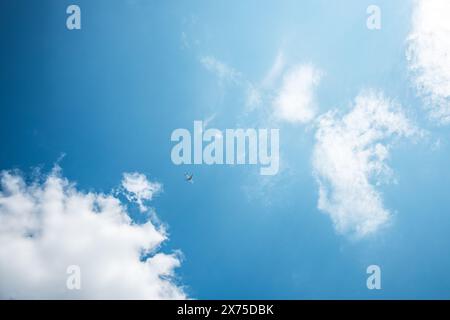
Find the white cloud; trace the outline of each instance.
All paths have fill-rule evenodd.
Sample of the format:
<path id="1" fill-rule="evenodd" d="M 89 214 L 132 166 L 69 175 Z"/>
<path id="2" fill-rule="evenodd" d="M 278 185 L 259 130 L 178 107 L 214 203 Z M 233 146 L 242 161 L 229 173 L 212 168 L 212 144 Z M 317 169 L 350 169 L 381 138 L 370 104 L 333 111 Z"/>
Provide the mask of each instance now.
<path id="1" fill-rule="evenodd" d="M 188 39 L 188 37 L 186 33 L 187 32 L 182 31 L 181 34 L 181 38 L 182 48 L 189 49 L 190 47 L 190 43 Z"/>
<path id="2" fill-rule="evenodd" d="M 205 130 L 209 127 L 210 123 L 214 121 L 217 116 L 217 113 L 214 113 L 212 114 L 205 119 L 203 121 L 203 130 Z"/>
<path id="3" fill-rule="evenodd" d="M 247 111 L 252 111 L 258 106 L 262 103 L 262 94 L 260 90 L 258 88 L 251 84 L 249 84 L 247 90 L 246 105 Z"/>
<path id="4" fill-rule="evenodd" d="M 407 57 L 416 87 L 430 113 L 431 118 L 436 120 L 440 123 L 446 124 L 450 123 L 450 21 L 449 17 L 450 11 L 450 1 L 446 0 L 415 0 L 412 22 L 412 27 L 408 39 Z"/>
<path id="5" fill-rule="evenodd" d="M 275 116 L 276 119 L 293 123 L 307 123 L 314 119 L 317 113 L 317 107 L 315 99 L 315 90 L 321 80 L 323 73 L 312 64 L 299 64 L 287 69 L 283 52 L 279 51 L 273 63 L 261 81 L 255 83 L 247 79 L 244 74 L 212 56 L 203 56 L 200 60 L 201 64 L 208 70 L 217 76 L 220 81 L 234 84 L 245 91 L 245 112 L 249 113 L 254 111 L 258 108 L 268 106 L 268 116 Z"/>
<path id="6" fill-rule="evenodd" d="M 279 77 L 282 73 L 286 63 L 285 60 L 284 55 L 282 51 L 280 51 L 277 55 L 274 62 L 272 66 L 267 73 L 262 82 L 263 87 L 271 87 L 274 83 Z"/>
<path id="7" fill-rule="evenodd" d="M 124 193 L 128 200 L 128 201 L 137 203 L 139 207 L 141 212 L 145 212 L 148 208 L 144 204 L 144 202 L 152 200 L 153 196 L 160 192 L 162 188 L 161 184 L 157 182 L 150 182 L 144 174 L 136 173 L 124 173 L 123 176 L 122 185 Z"/>
<path id="8" fill-rule="evenodd" d="M 40 181 L 28 183 L 17 173 L 3 171 L 0 175 L 1 186 L 0 193 L 0 298 L 53 299 L 158 299 L 185 298 L 184 292 L 174 281 L 174 269 L 180 265 L 178 254 L 166 254 L 158 251 L 161 243 L 167 239 L 164 228 L 155 226 L 150 220 L 143 224 L 136 224 L 132 222 L 120 200 L 110 195 L 79 191 L 76 187 L 61 176 L 57 169 Z M 69 265 L 78 265 L 81 269 L 81 290 L 67 290 L 66 285 L 67 277 L 66 270 Z"/>
<path id="9" fill-rule="evenodd" d="M 212 56 L 205 56 L 200 59 L 201 64 L 209 71 L 215 74 L 220 80 L 224 80 L 233 82 L 237 83 L 240 81 L 241 75 L 239 72 Z"/>
<path id="10" fill-rule="evenodd" d="M 316 133 L 316 142 L 313 155 L 313 167 L 319 186 L 319 195 L 318 208 L 329 214 L 338 232 L 362 237 L 375 232 L 389 220 L 390 214 L 389 210 L 384 207 L 381 193 L 376 189 L 377 185 L 392 180 L 392 170 L 386 163 L 391 145 L 388 139 L 403 136 L 408 137 L 418 133 L 405 116 L 400 106 L 384 97 L 381 92 L 365 91 L 355 99 L 353 110 L 340 118 L 335 111 L 330 111 L 318 119 L 318 129 Z"/>
<path id="11" fill-rule="evenodd" d="M 200 59 L 201 64 L 209 71 L 216 75 L 220 81 L 225 81 L 230 82 L 242 89 L 246 91 L 246 98 L 245 102 L 246 112 L 250 112 L 254 110 L 259 106 L 260 106 L 263 100 L 263 92 L 258 84 L 256 85 L 246 79 L 244 75 L 240 72 L 231 67 L 225 63 L 212 56 L 205 56 Z"/>
<path id="12" fill-rule="evenodd" d="M 282 86 L 274 102 L 274 113 L 277 118 L 292 123 L 306 123 L 310 121 L 315 117 L 317 110 L 315 99 L 315 88 L 319 83 L 322 76 L 321 72 L 313 66 L 308 64 L 309 65 L 299 65 L 294 67 L 287 71 L 283 78 Z"/>

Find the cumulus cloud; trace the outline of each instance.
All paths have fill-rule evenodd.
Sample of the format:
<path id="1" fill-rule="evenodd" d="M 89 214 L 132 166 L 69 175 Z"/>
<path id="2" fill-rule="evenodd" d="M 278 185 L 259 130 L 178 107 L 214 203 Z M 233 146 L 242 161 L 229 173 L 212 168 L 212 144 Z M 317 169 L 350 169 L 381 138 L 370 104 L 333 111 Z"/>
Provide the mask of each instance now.
<path id="1" fill-rule="evenodd" d="M 319 195 L 318 208 L 330 216 L 338 232 L 352 235 L 358 237 L 362 237 L 373 233 L 389 221 L 390 211 L 384 207 L 381 193 L 377 189 L 377 184 L 392 182 L 392 171 L 387 162 L 392 143 L 388 142 L 394 137 L 410 137 L 418 132 L 403 113 L 401 106 L 384 97 L 382 93 L 369 90 L 361 93 L 355 100 L 353 108 L 345 115 L 341 117 L 334 111 L 330 111 L 319 118 L 313 157 L 313 164 L 315 175 L 319 185 Z"/>
<path id="2" fill-rule="evenodd" d="M 283 82 L 281 87 L 274 102 L 274 113 L 276 117 L 282 120 L 293 123 L 306 123 L 310 121 L 315 117 L 317 110 L 315 99 L 315 89 L 319 83 L 322 76 L 322 73 L 312 65 L 307 64 L 305 65 L 298 65 L 287 71 L 283 78 Z"/>
<path id="3" fill-rule="evenodd" d="M 161 252 L 160 245 L 168 238 L 163 228 L 148 221 L 142 224 L 134 224 L 129 216 L 123 203 L 114 196 L 97 193 L 80 191 L 74 184 L 63 178 L 58 170 L 54 170 L 41 181 L 27 182 L 19 173 L 4 171 L 0 173 L 0 298 L 5 299 L 15 298 L 66 299 L 162 299 L 185 298 L 183 290 L 176 282 L 174 269 L 180 265 L 179 253 L 168 254 Z M 66 284 L 68 277 L 68 266 L 79 266 L 81 273 L 81 290 L 68 290 Z M 141 199 L 152 197 L 148 195 Z"/>
<path id="4" fill-rule="evenodd" d="M 124 173 L 122 183 L 124 194 L 127 197 L 128 201 L 137 203 L 139 207 L 141 212 L 145 212 L 148 208 L 144 205 L 145 201 L 150 201 L 157 194 L 161 191 L 162 187 L 160 183 L 156 182 L 150 182 L 145 175 L 135 172 L 133 173 Z"/>
<path id="5" fill-rule="evenodd" d="M 413 80 L 420 96 L 422 96 L 426 107 L 429 111 L 431 118 L 443 124 L 450 124 L 450 20 L 448 16 L 450 12 L 450 1 L 446 0 L 416 0 L 414 4 L 414 8 L 412 20 L 412 27 L 408 38 L 407 57 Z"/>

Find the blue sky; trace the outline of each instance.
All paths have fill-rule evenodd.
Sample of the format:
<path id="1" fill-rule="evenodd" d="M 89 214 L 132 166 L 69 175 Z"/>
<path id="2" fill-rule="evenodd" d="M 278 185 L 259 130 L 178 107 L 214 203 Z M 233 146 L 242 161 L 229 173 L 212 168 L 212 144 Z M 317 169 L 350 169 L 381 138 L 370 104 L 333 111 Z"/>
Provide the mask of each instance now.
<path id="1" fill-rule="evenodd" d="M 162 252 L 181 250 L 183 259 L 176 273 L 188 296 L 201 299 L 309 299 L 450 298 L 450 260 L 448 253 L 450 228 L 448 191 L 450 187 L 448 125 L 428 116 L 425 99 L 417 92 L 405 53 L 412 24 L 413 1 L 231 1 L 78 1 L 8 1 L 0 4 L 1 65 L 0 126 L 0 170 L 19 169 L 27 175 L 37 166 L 48 173 L 62 153 L 66 156 L 59 163 L 66 178 L 77 183 L 80 190 L 108 193 L 119 185 L 124 172 L 140 172 L 163 185 L 163 191 L 150 204 L 167 227 L 169 238 L 161 247 Z M 389 143 L 389 157 L 384 161 L 392 170 L 391 183 L 372 184 L 382 198 L 383 207 L 390 213 L 388 225 L 364 237 L 355 237 L 336 228 L 329 214 L 318 208 L 319 190 L 314 158 L 318 118 L 332 109 L 343 116 L 351 111 L 354 99 L 362 92 L 372 89 L 397 102 L 418 134 L 414 137 L 400 137 Z M 170 159 L 172 131 L 177 128 L 192 129 L 193 121 L 209 119 L 211 128 L 275 127 L 280 129 L 280 174 L 262 177 L 257 166 L 175 166 Z M 316 121 L 300 123 L 272 119 L 269 115 L 279 88 L 275 85 L 264 92 L 259 106 L 247 111 L 248 86 L 261 87 L 276 59 L 282 56 L 286 71 L 297 65 L 312 65 L 321 72 L 320 82 L 315 88 Z M 69 31 L 65 28 L 67 6 L 75 2 L 81 9 L 82 29 Z M 382 269 L 382 290 L 368 290 L 366 268 L 374 263 Z M 381 7 L 382 29 L 368 31 L 366 9 L 371 3 Z M 223 77 L 203 63 L 205 57 L 213 59 L 229 72 Z M 194 185 L 184 182 L 185 171 L 194 173 Z M 130 208 L 131 215 L 137 223 L 143 218 L 135 208 Z M 282 75 L 275 82 L 282 86 Z"/>

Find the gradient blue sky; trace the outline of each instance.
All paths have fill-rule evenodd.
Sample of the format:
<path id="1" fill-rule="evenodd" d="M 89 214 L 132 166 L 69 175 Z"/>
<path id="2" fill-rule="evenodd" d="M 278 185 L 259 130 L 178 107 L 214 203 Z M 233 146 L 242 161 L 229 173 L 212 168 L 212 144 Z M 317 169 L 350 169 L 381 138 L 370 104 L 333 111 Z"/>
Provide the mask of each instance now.
<path id="1" fill-rule="evenodd" d="M 105 1 L 18 1 L 1 1 L 0 8 L 1 69 L 0 78 L 0 169 L 20 168 L 25 173 L 38 166 L 48 171 L 62 153 L 67 154 L 61 163 L 65 175 L 82 189 L 108 192 L 119 184 L 123 172 L 139 171 L 164 184 L 164 192 L 151 203 L 161 220 L 168 225 L 170 238 L 162 250 L 180 249 L 185 257 L 177 273 L 189 296 L 196 298 L 276 299 L 343 298 L 450 298 L 450 216 L 449 128 L 429 121 L 410 82 L 405 54 L 405 42 L 410 26 L 412 2 L 400 0 L 292 1 Z M 170 133 L 177 128 L 192 128 L 193 122 L 216 115 L 210 126 L 220 128 L 251 127 L 258 120 L 242 115 L 246 93 L 237 85 L 225 83 L 202 66 L 201 57 L 214 57 L 243 74 L 248 81 L 257 82 L 264 77 L 281 50 L 291 63 L 312 63 L 325 72 L 316 94 L 320 113 L 335 108 L 346 108 L 361 90 L 368 87 L 379 89 L 402 104 L 413 121 L 430 134 L 416 142 L 400 140 L 393 149 L 389 161 L 398 183 L 380 186 L 385 206 L 393 213 L 391 225 L 372 236 L 359 240 L 337 233 L 328 215 L 317 209 L 318 187 L 312 173 L 311 160 L 315 131 L 308 126 L 280 124 L 280 148 L 284 169 L 278 176 L 261 178 L 255 166 L 174 166 L 170 158 Z M 74 2 L 82 9 L 82 30 L 70 31 L 65 28 L 66 7 Z M 378 4 L 382 11 L 382 30 L 370 32 L 366 27 L 366 7 L 371 4 Z M 382 290 L 367 290 L 366 285 L 366 266 L 378 264 L 382 270 Z M 194 172 L 195 184 L 188 184 L 182 179 L 185 171 Z M 440 138 L 441 148 L 432 147 Z"/>

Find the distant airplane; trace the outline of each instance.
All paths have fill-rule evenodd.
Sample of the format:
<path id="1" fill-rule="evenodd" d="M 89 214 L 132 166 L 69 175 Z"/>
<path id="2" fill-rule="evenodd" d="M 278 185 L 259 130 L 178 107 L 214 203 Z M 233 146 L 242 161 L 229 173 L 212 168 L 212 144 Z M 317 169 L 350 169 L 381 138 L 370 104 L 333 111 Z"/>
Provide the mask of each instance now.
<path id="1" fill-rule="evenodd" d="M 193 174 L 191 174 L 185 173 L 185 180 L 188 182 L 192 183 L 194 182 L 193 179 Z"/>

